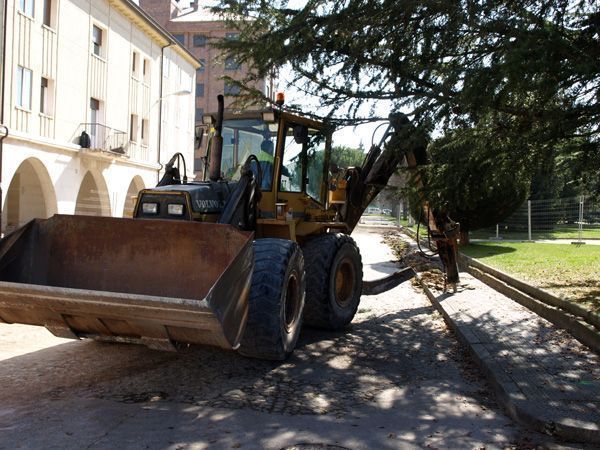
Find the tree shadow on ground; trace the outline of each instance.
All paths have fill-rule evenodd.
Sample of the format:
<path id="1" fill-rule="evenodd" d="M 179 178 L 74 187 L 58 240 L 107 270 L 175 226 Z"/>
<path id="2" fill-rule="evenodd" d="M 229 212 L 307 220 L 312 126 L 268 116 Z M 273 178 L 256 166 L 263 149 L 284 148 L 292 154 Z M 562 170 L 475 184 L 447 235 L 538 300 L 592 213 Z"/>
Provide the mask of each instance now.
<path id="1" fill-rule="evenodd" d="M 508 314 L 504 311 L 495 310 L 473 316 L 469 307 L 465 305 L 460 308 L 452 305 L 449 309 L 453 322 L 467 338 L 474 339 L 477 344 L 484 347 L 488 358 L 501 369 L 501 374 L 494 374 L 501 380 L 507 378 L 511 380 L 525 397 L 527 406 L 534 415 L 550 423 L 562 419 L 587 423 L 600 423 L 600 361 L 597 355 L 580 343 L 565 330 L 559 328 L 523 307 L 519 307 Z M 436 294 L 437 301 L 441 304 L 452 299 L 452 294 L 441 294 Z"/>
<path id="2" fill-rule="evenodd" d="M 493 245 L 472 243 L 465 247 L 461 247 L 459 250 L 471 257 L 479 259 L 484 259 L 488 257 L 496 256 L 502 254 L 512 253 L 516 251 L 516 249 L 512 247 L 504 246 Z"/>
<path id="3" fill-rule="evenodd" d="M 583 304 L 594 312 L 600 313 L 600 280 L 594 279 L 587 279 L 576 281 L 572 280 L 567 283 L 563 283 L 546 280 L 538 280 L 536 284 L 540 288 L 550 292 L 554 292 L 561 296 L 566 298 L 570 301 Z"/>
<path id="4" fill-rule="evenodd" d="M 129 408 L 168 410 L 185 419 L 177 425 L 168 420 L 157 426 L 169 434 L 167 425 L 195 442 L 205 442 L 194 418 L 211 416 L 207 407 L 228 411 L 229 425 L 239 422 L 238 411 L 270 415 L 261 417 L 263 421 L 276 421 L 274 414 L 327 423 L 332 419 L 367 424 L 394 415 L 395 430 L 377 429 L 354 441 L 364 447 L 395 448 L 400 445 L 424 446 L 437 443 L 452 447 L 473 446 L 468 442 L 485 442 L 486 436 L 507 433 L 507 418 L 482 411 L 495 407 L 488 390 L 466 355 L 430 306 L 405 304 L 401 301 L 382 306 L 378 297 L 363 302 L 356 320 L 344 333 L 304 329 L 296 350 L 289 360 L 282 362 L 261 361 L 242 357 L 235 353 L 204 347 L 190 347 L 177 354 L 163 353 L 136 346 L 81 342 L 68 343 L 4 361 L 0 369 L 0 382 L 3 386 L 0 401 L 5 405 L 22 403 L 28 397 L 37 402 L 44 399 L 52 402 L 51 409 L 74 397 L 87 401 L 103 400 Z M 272 430 L 244 430 L 247 442 L 263 439 L 266 432 L 273 437 L 285 431 L 292 436 L 300 436 L 299 431 L 289 424 Z M 0 425 L 20 421 L 23 425 L 10 433 L 41 433 L 29 418 L 0 416 Z M 348 431 L 330 429 L 327 434 L 333 443 L 348 440 Z M 46 439 L 51 443 L 60 438 L 46 431 Z M 467 423 L 478 422 L 476 436 Z M 63 411 L 62 426 L 68 422 L 69 413 Z"/>

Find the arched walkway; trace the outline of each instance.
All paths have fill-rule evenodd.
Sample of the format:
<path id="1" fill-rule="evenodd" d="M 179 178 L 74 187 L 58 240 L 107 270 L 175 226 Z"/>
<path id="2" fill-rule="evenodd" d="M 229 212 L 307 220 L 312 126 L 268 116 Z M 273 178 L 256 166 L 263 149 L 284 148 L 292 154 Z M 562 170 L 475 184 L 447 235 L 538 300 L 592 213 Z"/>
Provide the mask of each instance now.
<path id="1" fill-rule="evenodd" d="M 89 170 L 84 177 L 81 184 L 76 201 L 75 215 L 102 216 L 110 216 L 110 201 L 107 188 L 105 182 L 100 178 L 98 181 Z"/>
<path id="2" fill-rule="evenodd" d="M 132 217 L 136 199 L 139 192 L 145 187 L 142 178 L 139 176 L 135 176 L 132 180 L 129 186 L 126 196 L 123 212 L 123 217 Z"/>
<path id="3" fill-rule="evenodd" d="M 57 205 L 56 196 L 52 182 L 48 173 L 42 162 L 35 158 L 29 158 L 21 163 L 15 172 L 9 186 L 2 212 L 2 220 L 3 232 L 10 232 L 35 218 L 48 218 L 57 212 Z"/>

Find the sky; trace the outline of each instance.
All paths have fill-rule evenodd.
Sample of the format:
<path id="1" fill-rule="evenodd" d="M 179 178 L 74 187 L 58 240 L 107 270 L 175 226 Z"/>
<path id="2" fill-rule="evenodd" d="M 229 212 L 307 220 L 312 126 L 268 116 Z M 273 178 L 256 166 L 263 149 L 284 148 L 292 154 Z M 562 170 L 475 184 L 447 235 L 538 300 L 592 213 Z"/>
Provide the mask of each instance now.
<path id="1" fill-rule="evenodd" d="M 333 136 L 333 145 L 347 146 L 353 148 L 358 148 L 362 142 L 364 149 L 368 151 L 373 142 L 378 143 L 385 130 L 383 126 L 378 129 L 382 122 L 373 122 L 364 124 L 357 126 L 344 127 L 335 132 Z M 285 93 L 286 103 L 289 104 L 300 105 L 303 111 L 318 113 L 316 102 L 307 98 L 305 93 L 288 86 L 288 81 L 292 79 L 292 75 L 289 69 L 282 68 L 279 72 L 279 76 L 276 82 L 276 90 Z M 389 112 L 389 104 L 382 103 L 376 106 L 376 112 L 379 117 L 386 117 Z"/>

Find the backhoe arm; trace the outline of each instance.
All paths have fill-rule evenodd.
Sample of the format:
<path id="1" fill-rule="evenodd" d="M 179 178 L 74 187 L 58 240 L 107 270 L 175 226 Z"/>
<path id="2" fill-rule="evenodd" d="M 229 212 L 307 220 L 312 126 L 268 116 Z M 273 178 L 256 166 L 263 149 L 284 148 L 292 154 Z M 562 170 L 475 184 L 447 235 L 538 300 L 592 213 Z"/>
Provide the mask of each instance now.
<path id="1" fill-rule="evenodd" d="M 379 144 L 372 146 L 361 167 L 348 169 L 346 176 L 347 185 L 346 190 L 347 194 L 345 203 L 341 210 L 342 220 L 347 223 L 351 231 L 356 226 L 362 214 L 377 195 L 387 184 L 390 178 L 405 158 L 408 169 L 416 169 L 427 162 L 426 150 L 428 142 L 427 136 L 419 132 L 404 113 L 390 116 L 390 124 Z M 457 264 L 457 237 L 459 233 L 459 224 L 451 220 L 445 211 L 431 208 L 425 194 L 425 185 L 421 176 L 417 172 L 411 180 L 415 183 L 421 204 L 422 216 L 427 218 L 428 229 L 435 243 L 445 271 L 446 282 L 451 285 L 455 285 L 459 280 Z"/>

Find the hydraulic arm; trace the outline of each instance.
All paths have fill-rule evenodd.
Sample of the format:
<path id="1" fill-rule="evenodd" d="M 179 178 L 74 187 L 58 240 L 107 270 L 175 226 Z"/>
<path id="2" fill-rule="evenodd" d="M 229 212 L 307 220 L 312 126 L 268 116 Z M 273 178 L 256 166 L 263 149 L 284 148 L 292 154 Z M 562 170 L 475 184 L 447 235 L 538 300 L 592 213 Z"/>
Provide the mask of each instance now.
<path id="1" fill-rule="evenodd" d="M 351 230 L 355 227 L 365 209 L 377 195 L 387 184 L 390 178 L 405 158 L 408 169 L 416 169 L 427 162 L 427 139 L 419 133 L 405 114 L 395 114 L 390 117 L 390 123 L 379 144 L 372 146 L 361 167 L 352 168 L 347 171 L 347 201 L 341 209 L 342 220 L 348 224 Z M 443 209 L 431 208 L 425 193 L 425 185 L 421 176 L 417 172 L 412 179 L 416 186 L 421 203 L 422 217 L 426 219 L 428 229 L 444 267 L 446 283 L 454 288 L 459 279 L 457 264 L 457 239 L 459 232 L 459 224 L 451 220 Z"/>

